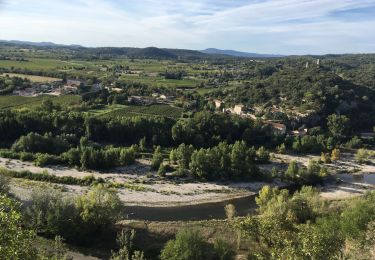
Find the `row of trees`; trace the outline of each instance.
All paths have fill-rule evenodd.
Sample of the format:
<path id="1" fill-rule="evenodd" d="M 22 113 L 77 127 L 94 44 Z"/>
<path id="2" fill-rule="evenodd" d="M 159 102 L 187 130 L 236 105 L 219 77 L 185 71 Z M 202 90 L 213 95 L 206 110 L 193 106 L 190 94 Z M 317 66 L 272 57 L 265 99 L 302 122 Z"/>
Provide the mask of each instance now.
<path id="1" fill-rule="evenodd" d="M 66 138 L 59 136 L 54 137 L 50 134 L 41 135 L 33 133 L 29 133 L 28 135 L 23 136 L 12 145 L 12 151 L 1 151 L 1 156 L 9 158 L 18 159 L 25 161 L 34 161 L 35 165 L 40 166 L 60 164 L 66 164 L 70 166 L 83 168 L 84 169 L 96 169 L 100 170 L 109 169 L 119 166 L 124 166 L 132 164 L 137 156 L 139 151 L 138 145 L 133 145 L 129 147 L 117 147 L 109 146 L 103 147 L 96 143 L 88 140 L 85 136 L 80 138 L 79 145 L 72 147 L 76 141 L 69 143 Z M 74 135 L 71 139 L 75 139 Z"/>
<path id="2" fill-rule="evenodd" d="M 196 147 L 208 147 L 216 145 L 220 142 L 225 141 L 229 143 L 233 143 L 238 140 L 244 140 L 249 145 L 254 145 L 258 146 L 263 145 L 271 145 L 277 141 L 277 137 L 273 135 L 272 131 L 269 127 L 265 126 L 259 121 L 254 122 L 244 118 L 232 116 L 224 114 L 219 114 L 206 111 L 196 112 L 192 117 L 178 120 L 172 129 L 172 137 L 176 144 L 182 143 L 194 145 Z"/>
<path id="3" fill-rule="evenodd" d="M 268 162 L 270 156 L 268 151 L 263 146 L 257 150 L 253 147 L 248 147 L 244 141 L 236 141 L 233 145 L 222 142 L 211 148 L 195 150 L 192 145 L 181 144 L 178 148 L 172 150 L 170 154 L 170 161 L 178 165 L 178 171 L 181 173 L 188 171 L 192 176 L 198 179 L 214 180 L 221 179 L 254 179 L 260 176 L 260 172 L 255 164 L 256 162 L 261 163 Z"/>
<path id="4" fill-rule="evenodd" d="M 52 112 L 46 111 L 0 111 L 0 143 L 7 145 L 11 144 L 22 136 L 26 135 L 32 132 L 42 135 L 50 133 L 54 136 L 60 135 L 66 138 L 73 134 L 77 143 L 82 136 L 88 137 L 91 140 L 99 142 L 107 142 L 127 144 L 131 144 L 138 143 L 141 138 L 146 137 L 149 143 L 166 145 L 171 143 L 171 129 L 175 120 L 161 117 L 144 117 L 140 116 L 115 118 L 102 118 L 100 119 L 77 112 L 57 111 Z"/>
<path id="5" fill-rule="evenodd" d="M 17 112 L 5 111 L 0 111 L 0 144 L 9 145 L 19 139 L 14 146 L 15 151 L 39 152 L 57 154 L 77 145 L 81 137 L 85 136 L 90 140 L 100 143 L 125 144 L 137 144 L 144 136 L 149 145 L 176 146 L 182 143 L 196 147 L 212 147 L 223 141 L 230 143 L 240 140 L 245 141 L 247 145 L 273 147 L 284 144 L 285 149 L 300 153 L 319 153 L 323 151 L 331 150 L 340 144 L 347 141 L 347 147 L 358 147 L 361 143 L 360 139 L 355 137 L 351 140 L 347 140 L 347 136 L 350 130 L 347 117 L 333 115 L 328 118 L 328 133 L 324 134 L 320 127 L 309 130 L 309 135 L 294 138 L 275 135 L 270 127 L 264 125 L 259 121 L 253 121 L 239 117 L 205 111 L 195 113 L 190 118 L 182 118 L 177 121 L 169 118 L 159 117 L 145 117 L 141 116 L 129 117 L 103 117 L 99 118 L 75 112 L 58 111 L 47 109 L 43 111 L 21 111 Z"/>

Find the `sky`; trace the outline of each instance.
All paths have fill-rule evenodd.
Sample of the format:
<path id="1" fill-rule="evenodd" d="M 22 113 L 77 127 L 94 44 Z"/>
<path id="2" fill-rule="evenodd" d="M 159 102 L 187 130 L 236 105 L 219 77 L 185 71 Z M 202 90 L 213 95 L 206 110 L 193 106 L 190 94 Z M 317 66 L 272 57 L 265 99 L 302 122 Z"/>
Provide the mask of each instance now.
<path id="1" fill-rule="evenodd" d="M 63 44 L 78 44 L 90 47 L 108 46 L 123 47 L 147 47 L 151 46 L 167 48 L 201 49 L 210 48 L 231 49 L 250 52 L 280 54 L 316 54 L 339 53 L 375 53 L 375 0 L 166 0 L 162 1 L 158 0 L 0 0 L 0 39 L 7 40 L 45 41 Z"/>

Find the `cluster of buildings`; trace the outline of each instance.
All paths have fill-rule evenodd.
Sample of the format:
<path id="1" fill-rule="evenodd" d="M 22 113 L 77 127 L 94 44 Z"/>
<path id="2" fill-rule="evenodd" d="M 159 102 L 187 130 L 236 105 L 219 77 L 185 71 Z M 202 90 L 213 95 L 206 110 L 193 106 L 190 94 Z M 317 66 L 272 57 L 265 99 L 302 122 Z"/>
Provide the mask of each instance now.
<path id="1" fill-rule="evenodd" d="M 267 125 L 271 127 L 275 134 L 279 134 L 282 135 L 287 134 L 295 136 L 303 136 L 307 134 L 308 129 L 306 128 L 300 128 L 300 129 L 287 132 L 287 128 L 285 124 L 284 125 L 281 121 L 275 120 L 265 120 L 261 117 L 257 117 L 254 113 L 249 112 L 244 105 L 240 104 L 237 104 L 230 108 L 224 108 L 224 102 L 220 100 L 216 99 L 214 101 L 215 107 L 216 109 L 225 113 L 233 114 L 238 115 L 242 117 L 249 118 L 253 120 L 261 120 L 264 125 Z"/>
<path id="2" fill-rule="evenodd" d="M 162 104 L 170 104 L 174 102 L 175 98 L 174 96 L 167 96 L 163 94 L 155 93 L 154 93 L 150 96 L 152 97 L 142 96 L 132 96 L 128 97 L 128 102 L 135 104 L 146 105 L 157 104 L 155 103 Z"/>
<path id="3" fill-rule="evenodd" d="M 16 95 L 30 97 L 41 95 L 51 95 L 58 96 L 66 94 L 77 94 L 79 87 L 85 84 L 85 82 L 81 80 L 72 79 L 68 79 L 65 84 L 61 80 L 48 83 L 34 83 L 31 87 L 24 89 L 17 89 L 13 91 L 13 94 Z M 102 89 L 102 85 L 100 83 L 92 84 L 91 91 L 98 91 Z"/>
<path id="4" fill-rule="evenodd" d="M 37 96 L 41 94 L 46 94 L 53 93 L 55 86 L 51 84 L 52 85 L 41 84 L 43 85 L 41 85 L 36 84 L 31 87 L 30 87 L 23 89 L 15 89 L 13 92 L 14 95 L 29 97 Z"/>

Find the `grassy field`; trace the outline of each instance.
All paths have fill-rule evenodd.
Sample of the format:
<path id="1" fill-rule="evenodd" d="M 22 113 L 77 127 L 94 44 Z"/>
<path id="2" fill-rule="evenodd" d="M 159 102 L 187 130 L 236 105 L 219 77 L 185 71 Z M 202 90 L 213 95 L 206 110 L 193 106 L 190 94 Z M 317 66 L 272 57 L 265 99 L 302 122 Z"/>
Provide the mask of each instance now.
<path id="1" fill-rule="evenodd" d="M 123 117 L 140 115 L 161 116 L 169 117 L 174 118 L 179 118 L 183 112 L 182 108 L 174 107 L 168 105 L 158 104 L 147 106 L 119 106 L 111 109 L 101 110 L 97 111 L 98 116 L 103 117 L 114 117 L 121 116 Z"/>
<path id="2" fill-rule="evenodd" d="M 0 109 L 11 109 L 30 108 L 34 108 L 38 106 L 46 99 L 51 99 L 54 103 L 59 104 L 62 106 L 68 106 L 79 103 L 80 97 L 76 95 L 66 95 L 57 97 L 53 96 L 48 96 L 44 95 L 46 96 L 29 97 L 17 96 L 0 96 Z"/>
<path id="3" fill-rule="evenodd" d="M 29 75 L 24 74 L 10 73 L 5 73 L 1 75 L 3 76 L 16 77 L 27 79 L 31 81 L 31 82 L 42 83 L 49 83 L 59 81 L 61 81 L 62 80 L 58 78 L 48 77 L 41 76 Z"/>
<path id="4" fill-rule="evenodd" d="M 180 80 L 166 79 L 162 78 L 164 77 L 156 76 L 157 77 L 149 76 L 144 76 L 136 75 L 132 74 L 134 75 L 123 75 L 122 74 L 121 79 L 132 81 L 134 81 L 146 84 L 153 86 L 162 87 L 160 86 L 171 87 L 178 87 L 191 88 L 195 88 L 197 84 L 198 84 L 202 81 L 201 80 L 195 79 L 184 79 Z"/>
<path id="5" fill-rule="evenodd" d="M 9 68 L 7 69 L 14 68 L 26 69 L 35 70 L 53 70 L 66 65 L 67 63 L 63 61 L 54 59 L 47 59 L 33 58 L 26 61 L 4 60 L 0 60 L 0 67 L 5 68 Z"/>

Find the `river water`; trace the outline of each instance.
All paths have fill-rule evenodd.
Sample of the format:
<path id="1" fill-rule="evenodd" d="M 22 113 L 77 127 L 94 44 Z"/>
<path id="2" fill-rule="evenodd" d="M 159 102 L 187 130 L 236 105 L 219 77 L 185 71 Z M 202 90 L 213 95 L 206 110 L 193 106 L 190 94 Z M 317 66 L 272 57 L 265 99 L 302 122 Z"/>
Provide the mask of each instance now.
<path id="1" fill-rule="evenodd" d="M 125 207 L 127 219 L 131 219 L 153 221 L 191 221 L 198 220 L 221 219 L 225 219 L 226 217 L 224 207 L 228 204 L 232 204 L 236 207 L 237 216 L 245 216 L 255 211 L 256 207 L 255 198 L 258 195 L 250 195 L 248 196 L 222 202 L 210 203 L 186 206 L 166 207 L 127 206 Z M 346 174 L 340 174 L 335 176 L 345 182 L 370 184 L 375 185 L 375 174 L 364 174 L 360 175 Z M 298 189 L 297 187 L 289 187 L 288 189 L 292 192 Z"/>
<path id="2" fill-rule="evenodd" d="M 375 185 L 375 174 L 338 174 L 337 177 L 338 178 L 345 182 L 354 183 L 359 183 Z"/>
<path id="3" fill-rule="evenodd" d="M 254 211 L 256 207 L 255 199 L 256 195 L 252 195 L 244 197 L 222 202 L 208 203 L 204 204 L 184 206 L 168 207 L 156 207 L 134 206 L 126 206 L 125 210 L 128 219 L 135 219 L 153 221 L 189 221 L 198 220 L 221 219 L 225 219 L 226 217 L 224 207 L 228 204 L 232 204 L 236 207 L 237 216 L 244 216 Z"/>

